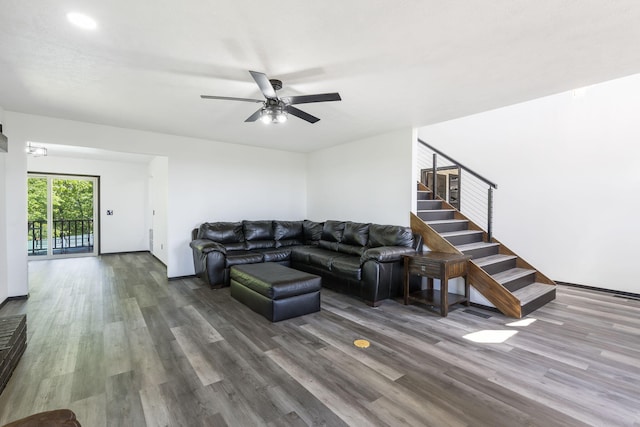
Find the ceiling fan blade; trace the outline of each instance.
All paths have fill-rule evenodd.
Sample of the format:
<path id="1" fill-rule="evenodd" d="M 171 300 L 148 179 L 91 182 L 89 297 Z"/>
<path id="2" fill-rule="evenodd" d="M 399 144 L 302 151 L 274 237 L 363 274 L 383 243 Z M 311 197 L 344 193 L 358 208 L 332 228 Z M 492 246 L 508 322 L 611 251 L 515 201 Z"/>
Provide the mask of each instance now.
<path id="1" fill-rule="evenodd" d="M 288 105 L 285 110 L 289 112 L 288 113 L 293 115 L 308 122 L 313 124 L 320 120 L 320 119 L 301 110 L 295 107 Z"/>
<path id="2" fill-rule="evenodd" d="M 268 99 L 277 99 L 276 93 L 271 83 L 265 74 L 263 73 L 253 71 L 249 71 L 252 76 L 256 82 L 264 96 Z"/>
<path id="3" fill-rule="evenodd" d="M 260 118 L 262 114 L 262 108 L 261 108 L 258 110 L 246 119 L 245 122 L 254 122 Z"/>
<path id="4" fill-rule="evenodd" d="M 218 96 L 204 95 L 199 96 L 203 99 L 214 99 L 223 100 L 240 101 L 256 103 L 263 103 L 264 101 L 265 100 L 260 100 L 245 98 L 230 97 Z"/>
<path id="5" fill-rule="evenodd" d="M 341 101 L 340 93 L 325 93 L 327 94 L 306 95 L 286 97 L 282 100 L 291 105 L 297 104 L 312 103 L 318 102 L 337 101 Z"/>

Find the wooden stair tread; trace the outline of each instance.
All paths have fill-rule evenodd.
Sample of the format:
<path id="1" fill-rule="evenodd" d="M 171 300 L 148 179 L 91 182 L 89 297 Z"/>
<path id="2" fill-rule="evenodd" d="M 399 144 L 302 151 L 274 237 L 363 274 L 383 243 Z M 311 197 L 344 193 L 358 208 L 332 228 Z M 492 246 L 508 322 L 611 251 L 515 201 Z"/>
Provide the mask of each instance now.
<path id="1" fill-rule="evenodd" d="M 498 273 L 491 275 L 498 283 L 503 284 L 510 281 L 535 273 L 535 270 L 520 268 L 514 268 Z"/>
<path id="2" fill-rule="evenodd" d="M 420 209 L 422 210 L 417 210 L 417 213 L 432 212 L 455 212 L 455 210 L 453 209 Z"/>
<path id="3" fill-rule="evenodd" d="M 460 231 L 442 232 L 438 233 L 443 237 L 449 237 L 466 235 L 477 234 L 481 234 L 484 232 L 477 230 L 458 230 Z"/>
<path id="4" fill-rule="evenodd" d="M 468 222 L 468 220 L 458 219 L 448 219 L 446 220 L 435 220 L 423 221 L 427 224 L 446 224 L 463 223 Z"/>
<path id="5" fill-rule="evenodd" d="M 463 252 L 466 250 L 469 250 L 482 248 L 489 247 L 496 247 L 500 245 L 499 243 L 474 242 L 476 243 L 472 243 L 454 246 L 460 251 Z"/>
<path id="6" fill-rule="evenodd" d="M 556 286 L 537 282 L 531 284 L 524 287 L 513 292 L 513 295 L 520 300 L 522 306 L 523 306 L 539 297 L 551 292 L 555 291 Z"/>
<path id="7" fill-rule="evenodd" d="M 473 262 L 480 267 L 484 267 L 492 264 L 513 259 L 517 259 L 517 256 L 512 255 L 496 254 L 497 255 L 492 255 L 485 257 L 474 259 Z"/>

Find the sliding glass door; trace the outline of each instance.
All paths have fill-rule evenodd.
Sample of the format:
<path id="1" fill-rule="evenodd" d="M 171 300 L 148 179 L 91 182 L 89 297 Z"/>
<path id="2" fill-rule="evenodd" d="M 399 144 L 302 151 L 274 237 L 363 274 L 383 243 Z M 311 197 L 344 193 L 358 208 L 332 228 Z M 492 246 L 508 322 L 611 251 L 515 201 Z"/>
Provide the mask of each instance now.
<path id="1" fill-rule="evenodd" d="M 28 174 L 28 224 L 27 251 L 29 256 L 44 257 L 98 255 L 97 219 L 97 177 L 32 174 Z"/>

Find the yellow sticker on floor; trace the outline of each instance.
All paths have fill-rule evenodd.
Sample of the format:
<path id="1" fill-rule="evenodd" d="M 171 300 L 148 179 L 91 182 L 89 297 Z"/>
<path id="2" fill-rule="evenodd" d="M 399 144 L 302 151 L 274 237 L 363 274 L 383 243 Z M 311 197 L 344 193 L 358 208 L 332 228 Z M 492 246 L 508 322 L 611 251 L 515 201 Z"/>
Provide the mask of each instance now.
<path id="1" fill-rule="evenodd" d="M 367 348 L 370 346 L 370 342 L 366 340 L 362 339 L 358 339 L 354 341 L 354 345 L 357 347 L 362 348 Z"/>

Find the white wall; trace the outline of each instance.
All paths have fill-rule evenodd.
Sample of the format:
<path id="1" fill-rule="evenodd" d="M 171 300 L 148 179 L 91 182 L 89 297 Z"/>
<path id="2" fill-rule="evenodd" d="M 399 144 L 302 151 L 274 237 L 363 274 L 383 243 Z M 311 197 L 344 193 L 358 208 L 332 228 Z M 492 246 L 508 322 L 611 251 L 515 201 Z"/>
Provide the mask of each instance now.
<path id="1" fill-rule="evenodd" d="M 423 128 L 418 132 L 421 138 L 497 183 L 499 187 L 495 194 L 495 236 L 547 275 L 556 280 L 629 292 L 640 293 L 636 264 L 640 258 L 640 223 L 636 220 L 640 207 L 640 122 L 637 115 L 640 110 L 640 74 L 588 87 L 584 96 L 575 97 L 569 92 Z"/>
<path id="2" fill-rule="evenodd" d="M 101 148 L 109 150 L 164 156 L 168 158 L 167 223 L 167 273 L 170 278 L 193 274 L 193 263 L 189 245 L 191 229 L 206 221 L 268 218 L 297 219 L 306 217 L 306 175 L 304 154 L 265 149 L 136 130 L 127 129 L 5 111 L 7 125 L 12 131 L 14 144 L 23 144 L 27 141 Z M 23 164 L 12 169 L 7 175 L 8 187 L 14 184 L 21 186 L 22 198 L 13 195 L 7 205 L 16 206 L 15 218 L 21 218 L 20 233 L 12 229 L 7 237 L 8 242 L 21 242 L 26 226 L 26 159 Z M 21 282 L 26 284 L 26 262 L 22 256 L 25 274 Z"/>
<path id="3" fill-rule="evenodd" d="M 48 157 L 27 157 L 27 167 L 29 172 L 89 175 L 100 177 L 100 251 L 105 254 L 109 253 L 128 252 L 149 250 L 148 239 L 148 231 L 149 227 L 147 190 L 148 180 L 148 164 L 141 163 L 47 156 Z M 106 210 L 113 210 L 113 215 L 107 217 Z"/>
<path id="4" fill-rule="evenodd" d="M 17 248 L 25 248 L 25 235 L 27 228 L 27 201 L 26 178 L 19 180 L 14 180 L 15 176 L 24 176 L 26 171 L 26 156 L 24 143 L 20 143 L 19 130 L 14 128 L 11 123 L 11 112 L 4 111 L 3 132 L 9 139 L 9 152 L 5 154 L 5 167 L 4 171 L 5 185 L 5 198 L 6 208 L 5 212 L 6 228 L 5 240 L 7 248 L 7 293 L 9 297 L 28 295 L 27 276 L 27 255 L 26 250 L 17 250 Z"/>
<path id="5" fill-rule="evenodd" d="M 384 224 L 409 225 L 409 214 L 415 199 L 415 181 L 413 177 L 413 153 L 415 142 L 415 135 L 412 129 L 405 129 L 324 149 L 308 154 L 307 168 L 308 178 L 308 219 L 321 221 L 331 219 Z"/>
<path id="6" fill-rule="evenodd" d="M 8 296 L 8 287 L 7 258 L 8 250 L 7 239 L 6 212 L 7 208 L 6 199 L 6 162 L 7 154 L 0 151 L 0 305 Z M 4 123 L 4 111 L 2 107 L 0 107 L 0 123 Z"/>
<path id="7" fill-rule="evenodd" d="M 168 264 L 167 251 L 167 215 L 168 205 L 167 201 L 168 181 L 168 158 L 163 156 L 157 156 L 149 163 L 149 208 L 151 211 L 151 228 L 153 231 L 153 244 L 151 250 L 152 254 L 160 260 L 166 265 Z"/>

